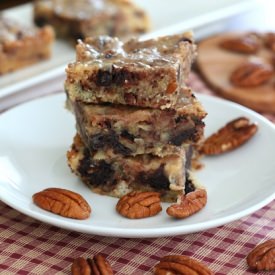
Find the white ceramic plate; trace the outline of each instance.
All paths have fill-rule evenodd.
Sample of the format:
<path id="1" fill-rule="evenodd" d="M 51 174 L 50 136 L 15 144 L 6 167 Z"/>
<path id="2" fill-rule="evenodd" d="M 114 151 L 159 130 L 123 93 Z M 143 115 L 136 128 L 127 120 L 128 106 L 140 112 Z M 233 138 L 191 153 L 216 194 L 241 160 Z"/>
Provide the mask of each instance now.
<path id="1" fill-rule="evenodd" d="M 144 36 L 144 38 L 175 33 L 191 29 L 197 30 L 199 27 L 203 28 L 209 23 L 218 21 L 251 9 L 256 7 L 258 0 L 222 0 L 218 1 L 214 0 L 197 0 L 189 1 L 187 6 L 186 1 L 178 0 L 163 1 L 155 0 L 133 0 L 140 6 L 146 10 L 150 17 L 152 22 L 152 32 Z M 60 76 L 64 75 L 65 67 L 70 61 L 74 59 L 75 53 L 74 48 L 61 40 L 57 39 L 53 47 L 53 55 L 51 59 L 39 63 L 6 75 L 0 76 L 0 98 L 19 92 L 24 89 L 41 82 L 45 82 L 54 77 Z M 12 17 L 21 22 L 28 25 L 32 24 L 32 4 L 26 4 L 4 11 L 8 16 Z M 217 24 L 216 28 L 221 28 L 221 24 Z"/>
<path id="2" fill-rule="evenodd" d="M 117 199 L 99 195 L 93 193 L 71 173 L 66 163 L 66 152 L 70 145 L 75 132 L 73 115 L 64 109 L 65 96 L 62 94 L 43 98 L 29 102 L 0 115 L 0 198 L 10 206 L 27 215 L 47 223 L 71 230 L 106 236 L 131 237 L 153 237 L 183 234 L 204 230 L 221 225 L 240 218 L 253 212 L 262 207 L 274 199 L 275 195 L 275 144 L 275 127 L 269 121 L 252 111 L 233 103 L 207 96 L 199 96 L 209 114 L 206 120 L 206 136 L 222 126 L 231 119 L 245 115 L 258 123 L 259 130 L 255 137 L 242 147 L 235 151 L 221 156 L 204 158 L 205 168 L 196 175 L 202 184 L 207 188 L 209 200 L 205 208 L 200 212 L 184 220 L 175 220 L 166 215 L 165 209 L 170 204 L 163 204 L 163 211 L 155 217 L 138 220 L 129 220 L 117 214 L 115 210 Z M 32 203 L 32 194 L 49 187 L 58 187 L 70 189 L 83 195 L 92 207 L 93 211 L 89 219 L 82 221 L 64 218 L 41 209 Z"/>

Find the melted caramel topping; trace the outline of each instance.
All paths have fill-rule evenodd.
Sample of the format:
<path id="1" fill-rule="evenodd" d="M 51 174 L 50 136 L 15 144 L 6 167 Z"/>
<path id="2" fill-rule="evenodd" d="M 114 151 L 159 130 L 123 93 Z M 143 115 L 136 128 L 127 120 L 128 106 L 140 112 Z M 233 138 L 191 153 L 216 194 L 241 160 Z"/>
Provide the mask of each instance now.
<path id="1" fill-rule="evenodd" d="M 131 65 L 142 67 L 163 66 L 177 62 L 181 57 L 179 56 L 184 56 L 184 51 L 188 53 L 187 45 L 193 44 L 191 33 L 184 33 L 186 34 L 169 36 L 144 41 L 140 41 L 136 39 L 132 39 L 124 44 L 117 38 L 112 38 L 108 36 L 100 36 L 96 38 L 87 38 L 85 42 L 79 41 L 77 48 L 77 62 L 84 63 L 88 66 L 90 65 L 107 66 L 133 66 Z"/>

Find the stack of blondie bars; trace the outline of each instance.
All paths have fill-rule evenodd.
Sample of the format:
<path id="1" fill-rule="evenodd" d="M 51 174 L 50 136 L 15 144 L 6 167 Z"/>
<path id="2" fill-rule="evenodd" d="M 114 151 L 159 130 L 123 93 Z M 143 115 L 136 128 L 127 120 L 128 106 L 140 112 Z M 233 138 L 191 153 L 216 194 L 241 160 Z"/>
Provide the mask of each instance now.
<path id="1" fill-rule="evenodd" d="M 120 197 L 131 191 L 155 191 L 160 192 L 163 201 L 175 201 L 178 195 L 193 191 L 195 187 L 190 179 L 189 174 L 194 146 L 202 139 L 204 128 L 203 118 L 206 114 L 200 103 L 186 84 L 192 63 L 196 54 L 196 50 L 191 32 L 178 35 L 165 36 L 144 41 L 133 39 L 123 43 L 119 39 L 106 36 L 88 38 L 84 41 L 80 41 L 76 47 L 76 61 L 68 65 L 65 85 L 68 105 L 75 115 L 77 132 L 70 150 L 67 155 L 69 165 L 72 171 L 95 192 Z"/>

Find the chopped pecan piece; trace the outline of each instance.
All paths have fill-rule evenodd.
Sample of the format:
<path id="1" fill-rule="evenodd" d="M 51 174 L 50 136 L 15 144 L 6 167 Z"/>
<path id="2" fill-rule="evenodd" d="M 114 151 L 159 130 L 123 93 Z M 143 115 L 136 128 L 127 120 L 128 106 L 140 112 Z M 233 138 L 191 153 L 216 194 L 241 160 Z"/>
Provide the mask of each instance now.
<path id="1" fill-rule="evenodd" d="M 169 255 L 160 259 L 160 261 L 154 268 L 154 274 L 156 275 L 173 274 L 184 275 L 188 274 L 201 275 L 210 275 L 214 273 L 207 267 L 203 264 L 198 261 L 186 256 L 180 255 Z"/>
<path id="2" fill-rule="evenodd" d="M 217 155 L 237 148 L 249 140 L 258 130 L 258 126 L 254 123 L 250 123 L 249 119 L 245 117 L 240 117 L 233 120 L 228 123 L 227 124 L 205 140 L 200 149 L 200 153 L 207 155 Z"/>
<path id="3" fill-rule="evenodd" d="M 241 65 L 232 72 L 230 79 L 233 85 L 241 87 L 255 87 L 264 84 L 269 81 L 272 77 L 274 73 L 274 71 L 271 65 L 269 64 L 260 63 L 252 62 L 248 62 Z"/>
<path id="4" fill-rule="evenodd" d="M 252 33 L 249 33 L 241 37 L 231 38 L 229 38 L 224 40 L 220 43 L 220 47 L 221 47 L 227 50 L 240 53 L 247 54 L 253 54 L 257 52 L 259 50 L 260 46 L 260 41 L 257 35 Z"/>
<path id="5" fill-rule="evenodd" d="M 94 258 L 89 258 L 86 260 L 82 257 L 75 259 L 71 267 L 71 274 L 74 275 L 112 275 L 113 271 L 109 263 L 103 255 L 99 254 L 98 254 L 93 257 Z"/>
<path id="6" fill-rule="evenodd" d="M 171 94 L 175 92 L 176 91 L 178 87 L 176 82 L 170 82 L 167 87 L 166 92 L 167 94 Z"/>
<path id="7" fill-rule="evenodd" d="M 131 219 L 135 219 L 148 217 L 153 216 L 159 213 L 162 209 L 160 202 L 160 194 L 156 192 L 138 192 L 134 191 L 120 198 L 116 206 L 116 209 L 121 215 Z"/>
<path id="8" fill-rule="evenodd" d="M 260 271 L 264 270 L 267 271 L 275 271 L 275 239 L 271 239 L 257 246 L 248 254 L 247 259 L 247 263 L 249 267 L 255 270 Z"/>
<path id="9" fill-rule="evenodd" d="M 172 205 L 168 207 L 166 211 L 168 215 L 176 218 L 181 219 L 188 217 L 194 214 L 199 211 L 206 205 L 207 201 L 207 193 L 205 189 L 195 189 L 197 190 L 191 192 L 184 195 L 179 196 L 177 203 Z"/>
<path id="10" fill-rule="evenodd" d="M 69 190 L 58 188 L 48 188 L 33 195 L 33 199 L 34 203 L 38 205 L 39 207 L 43 209 L 65 217 L 79 219 L 85 219 L 89 217 L 91 212 L 91 208 L 87 202 L 80 194 L 73 192 Z"/>

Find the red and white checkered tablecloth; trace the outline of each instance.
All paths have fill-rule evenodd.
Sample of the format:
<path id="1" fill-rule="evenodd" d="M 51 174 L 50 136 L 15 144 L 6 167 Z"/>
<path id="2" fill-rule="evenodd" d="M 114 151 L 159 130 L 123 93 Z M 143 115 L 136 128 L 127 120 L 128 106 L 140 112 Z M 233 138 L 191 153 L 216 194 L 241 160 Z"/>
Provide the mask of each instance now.
<path id="1" fill-rule="evenodd" d="M 90 257 L 99 252 L 106 256 L 116 274 L 153 274 L 152 269 L 161 257 L 170 254 L 180 254 L 190 256 L 206 264 L 217 275 L 226 275 L 255 274 L 248 269 L 245 259 L 247 255 L 255 245 L 268 239 L 275 238 L 275 201 L 249 216 L 223 226 L 198 233 L 172 237 L 143 239 L 124 239 L 89 235 L 76 232 L 72 232 L 42 223 L 22 214 L 0 202 L 0 210 L 2 214 L 0 220 L 0 274 L 70 274 L 70 267 L 73 259 L 81 256 Z M 260 272 L 256 274 L 272 274 L 267 272 Z"/>
<path id="2" fill-rule="evenodd" d="M 245 260 L 247 255 L 255 245 L 269 239 L 275 239 L 275 200 L 269 204 L 251 215 L 225 225 L 198 233 L 162 238 L 132 239 L 97 236 L 65 230 L 54 226 L 48 225 L 20 213 L 1 202 L 0 203 L 0 274 L 70 274 L 70 269 L 73 259 L 81 256 L 90 257 L 100 252 L 107 258 L 116 274 L 126 275 L 153 274 L 152 269 L 161 257 L 170 254 L 180 254 L 190 256 L 204 263 L 217 275 L 227 275 L 256 274 L 249 270 Z M 191 77 L 191 85 L 195 91 L 205 93 L 212 94 L 194 73 Z M 264 114 L 270 119 L 275 122 L 275 116 Z M 258 272 L 257 274 L 273 274 L 270 272 Z"/>

